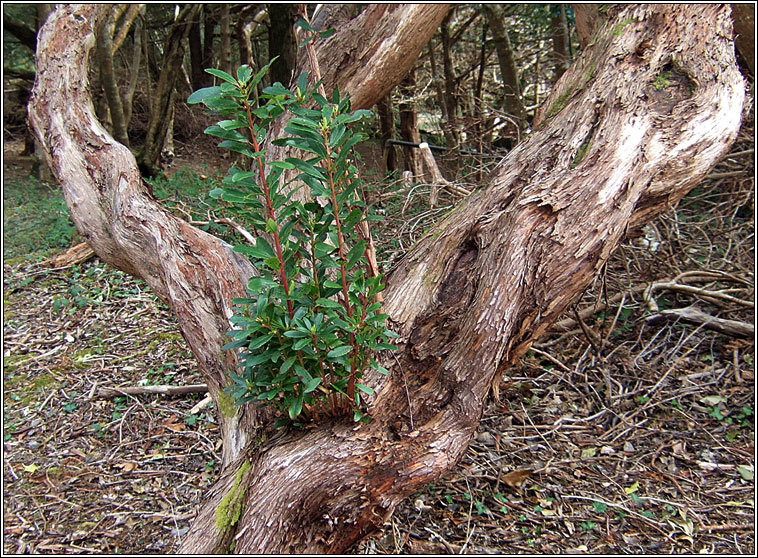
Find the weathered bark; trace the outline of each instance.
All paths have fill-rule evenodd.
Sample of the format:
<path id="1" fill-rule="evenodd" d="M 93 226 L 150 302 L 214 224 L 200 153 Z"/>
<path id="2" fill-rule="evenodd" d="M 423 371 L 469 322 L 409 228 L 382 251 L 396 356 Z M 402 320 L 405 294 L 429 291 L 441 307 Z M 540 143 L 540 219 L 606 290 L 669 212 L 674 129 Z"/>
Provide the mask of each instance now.
<path id="1" fill-rule="evenodd" d="M 150 120 L 144 146 L 140 158 L 140 166 L 145 173 L 152 174 L 156 172 L 158 163 L 171 121 L 173 92 L 180 72 L 185 49 L 184 44 L 193 20 L 199 13 L 200 5 L 186 5 L 179 13 L 169 33 L 164 50 L 163 65 L 152 101 Z"/>
<path id="2" fill-rule="evenodd" d="M 522 128 L 526 126 L 526 114 L 521 97 L 519 82 L 518 71 L 516 67 L 510 42 L 504 23 L 504 15 L 501 6 L 488 4 L 484 4 L 483 8 L 487 14 L 489 24 L 492 34 L 497 54 L 503 85 L 503 108 L 510 115 L 516 118 Z"/>
<path id="3" fill-rule="evenodd" d="M 233 540 L 235 553 L 343 551 L 381 522 L 403 498 L 436 479 L 460 459 L 476 427 L 496 372 L 512 365 L 594 278 L 626 232 L 675 204 L 724 155 L 738 133 L 745 92 L 734 58 L 728 7 L 708 5 L 630 6 L 597 32 L 596 41 L 562 78 L 541 112 L 540 127 L 497 166 L 490 181 L 422 239 L 387 279 L 385 309 L 400 337 L 397 352 L 382 362 L 391 370 L 387 377 L 369 374 L 363 380 L 376 390 L 368 426 L 337 419 L 304 430 L 286 430 L 256 444 L 256 428 L 271 417 L 249 406 L 235 409 L 219 394 L 234 358 L 219 351 L 230 313 L 230 298 L 241 292 L 252 268 L 225 244 L 165 213 L 146 192 L 129 151 L 113 141 L 94 120 L 84 77 L 93 21 L 100 14 L 97 5 L 61 6 L 42 31 L 38 78 L 30 106 L 31 119 L 62 185 L 74 220 L 101 258 L 143 278 L 176 314 L 183 334 L 200 363 L 213 399 L 220 404 L 225 466 L 216 485 L 208 493 L 181 550 L 201 554 L 228 549 Z M 364 48 L 345 53 L 340 31 L 318 50 L 322 62 L 343 56 L 340 74 L 330 73 L 327 83 L 357 93 L 354 108 L 373 106 L 394 83 L 382 80 L 396 62 L 387 52 L 414 59 L 429 36 L 408 51 L 374 21 L 359 38 Z M 237 500 L 243 513 L 236 524 L 217 526 L 215 514 L 225 496 Z M 652 84 L 663 70 L 682 75 L 663 95 Z M 394 5 L 382 9 L 408 17 L 439 6 Z M 363 70 L 383 84 L 350 81 Z M 359 27 L 374 13 L 371 5 L 352 23 Z"/>

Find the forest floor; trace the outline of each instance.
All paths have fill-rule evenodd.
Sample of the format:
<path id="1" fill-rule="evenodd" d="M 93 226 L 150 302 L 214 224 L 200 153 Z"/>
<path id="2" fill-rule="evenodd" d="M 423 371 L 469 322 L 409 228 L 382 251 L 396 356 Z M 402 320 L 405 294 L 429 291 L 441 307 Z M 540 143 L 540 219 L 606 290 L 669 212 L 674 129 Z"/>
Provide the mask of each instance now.
<path id="1" fill-rule="evenodd" d="M 677 208 L 631 236 L 576 305 L 503 378 L 461 463 L 441 480 L 406 500 L 378 531 L 355 546 L 354 553 L 746 553 L 754 552 L 755 518 L 755 334 L 713 330 L 725 322 L 701 318 L 729 319 L 748 331 L 754 324 L 754 130 L 749 122 L 728 157 Z M 3 552 L 8 553 L 170 553 L 176 550 L 219 466 L 218 426 L 212 406 L 201 406 L 204 394 L 106 396 L 100 389 L 109 387 L 201 384 L 202 378 L 169 310 L 144 285 L 96 259 L 57 270 L 43 261 L 62 248 L 49 242 L 44 249 L 20 243 L 34 235 L 27 229 L 11 229 L 12 220 L 27 222 L 41 213 L 28 205 L 60 194 L 28 179 L 29 161 L 18 157 L 18 142 L 5 145 L 3 303 Z M 454 202 L 443 195 L 440 208 L 428 208 L 428 186 L 405 187 L 399 182 L 375 188 L 375 201 L 385 217 L 375 230 L 386 269 Z M 47 225 L 69 244 L 72 234 L 55 210 Z M 162 188 L 163 195 L 181 215 L 186 209 L 178 191 Z M 178 170 L 190 161 L 200 173 L 199 156 L 187 150 L 172 165 Z M 672 312 L 684 308 L 699 309 L 690 322 Z M 196 174 L 183 170 L 194 188 L 206 187 Z"/>

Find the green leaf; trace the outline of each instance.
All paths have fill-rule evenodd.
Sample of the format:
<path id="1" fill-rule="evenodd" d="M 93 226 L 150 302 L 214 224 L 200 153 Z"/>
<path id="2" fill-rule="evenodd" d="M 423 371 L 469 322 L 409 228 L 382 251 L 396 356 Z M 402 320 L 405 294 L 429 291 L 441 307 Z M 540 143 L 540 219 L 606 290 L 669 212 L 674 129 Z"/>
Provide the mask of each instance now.
<path id="1" fill-rule="evenodd" d="M 305 93 L 307 89 L 308 85 L 308 80 L 309 74 L 307 71 L 303 71 L 298 78 L 297 87 L 301 93 Z"/>
<path id="2" fill-rule="evenodd" d="M 231 140 L 226 140 L 220 143 L 219 142 L 219 147 L 228 149 L 242 154 L 250 158 L 254 158 L 255 156 L 248 146 L 248 145 L 243 143 Z"/>
<path id="3" fill-rule="evenodd" d="M 238 120 L 223 120 L 218 123 L 218 127 L 219 126 L 224 129 L 229 130 L 237 129 L 241 128 L 245 128 L 248 126 L 245 122 Z"/>
<path id="4" fill-rule="evenodd" d="M 291 356 L 285 360 L 282 364 L 280 368 L 280 372 L 282 373 L 286 372 L 291 368 L 294 363 L 296 359 L 296 356 Z"/>
<path id="5" fill-rule="evenodd" d="M 288 412 L 290 419 L 294 420 L 302 411 L 303 399 L 303 393 L 288 407 Z"/>
<path id="6" fill-rule="evenodd" d="M 246 65 L 241 65 L 237 70 L 237 80 L 241 83 L 245 84 L 249 79 L 252 74 L 252 71 L 250 67 Z"/>
<path id="7" fill-rule="evenodd" d="M 292 164 L 287 162 L 281 161 L 274 161 L 272 162 L 266 163 L 272 167 L 278 168 L 286 170 L 291 170 L 295 168 Z"/>
<path id="8" fill-rule="evenodd" d="M 207 99 L 213 97 L 218 97 L 221 93 L 220 87 L 215 86 L 200 89 L 191 94 L 187 101 L 188 104 L 195 104 L 203 102 Z"/>
<path id="9" fill-rule="evenodd" d="M 308 22 L 301 16 L 299 16 L 295 23 L 297 26 L 307 31 L 314 32 L 314 30 Z"/>
<path id="10" fill-rule="evenodd" d="M 356 385 L 356 388 L 365 393 L 369 395 L 373 395 L 375 391 L 371 388 L 363 384 L 359 383 L 356 382 L 355 387 Z"/>
<path id="11" fill-rule="evenodd" d="M 248 349 L 253 350 L 259 348 L 267 343 L 273 338 L 273 334 L 269 334 L 253 339 L 248 345 Z"/>
<path id="12" fill-rule="evenodd" d="M 312 379 L 312 375 L 304 368 L 296 363 L 295 368 L 296 374 L 303 380 L 306 382 L 310 381 Z"/>
<path id="13" fill-rule="evenodd" d="M 227 82 L 234 85 L 237 85 L 237 80 L 229 74 L 223 71 L 213 68 L 209 68 L 204 71 Z"/>
<path id="14" fill-rule="evenodd" d="M 304 338 L 297 341 L 293 344 L 292 349 L 296 351 L 303 349 L 303 348 L 311 343 L 311 342 L 310 338 Z"/>
<path id="15" fill-rule="evenodd" d="M 327 357 L 332 359 L 341 357 L 349 353 L 353 348 L 349 345 L 343 345 L 338 347 L 337 347 L 328 352 Z"/>
<path id="16" fill-rule="evenodd" d="M 346 265 L 346 269 L 351 269 L 364 257 L 366 248 L 366 242 L 363 240 L 361 240 L 352 248 L 348 254 L 348 261 Z"/>
<path id="17" fill-rule="evenodd" d="M 272 256 L 268 258 L 266 258 L 264 262 L 266 266 L 275 271 L 277 271 L 281 268 L 281 264 L 279 260 L 276 256 Z"/>
<path id="18" fill-rule="evenodd" d="M 345 125 L 338 125 L 331 132 L 329 140 L 329 144 L 330 148 L 335 146 L 343 136 L 346 130 Z"/>
<path id="19" fill-rule="evenodd" d="M 239 109 L 239 105 L 235 100 L 220 96 L 212 96 L 204 99 L 203 103 L 210 109 L 224 112 L 231 111 L 235 111 Z"/>
<path id="20" fill-rule="evenodd" d="M 325 308 L 341 309 L 342 305 L 330 299 L 322 298 L 316 300 L 317 304 Z"/>
<path id="21" fill-rule="evenodd" d="M 326 177 L 310 163 L 299 159 L 292 158 L 288 158 L 284 160 L 293 165 L 295 168 L 303 173 L 319 180 L 325 181 Z"/>
<path id="22" fill-rule="evenodd" d="M 235 245 L 233 252 L 244 254 L 256 258 L 261 259 L 265 259 L 272 256 L 256 246 L 239 245 Z M 262 279 L 260 278 L 252 278 L 255 279 Z M 248 288 L 252 288 L 249 285 Z"/>
<path id="23" fill-rule="evenodd" d="M 327 38 L 331 36 L 335 33 L 335 29 L 333 28 L 329 28 L 329 29 L 319 32 L 318 34 L 320 38 Z"/>
<path id="24" fill-rule="evenodd" d="M 321 382 L 322 378 L 318 377 L 314 377 L 316 378 L 313 378 L 309 381 L 305 383 L 304 393 L 310 393 L 316 389 Z"/>
<path id="25" fill-rule="evenodd" d="M 292 93 L 279 82 L 275 82 L 274 84 L 263 89 L 263 93 L 266 95 L 275 96 L 288 95 Z"/>
<path id="26" fill-rule="evenodd" d="M 301 338 L 310 337 L 310 334 L 301 330 L 287 330 L 289 331 L 285 331 L 283 335 L 286 337 L 293 338 Z"/>
<path id="27" fill-rule="evenodd" d="M 278 225 L 272 218 L 268 218 L 267 222 L 266 223 L 265 231 L 269 234 L 274 234 L 276 231 L 277 233 Z"/>

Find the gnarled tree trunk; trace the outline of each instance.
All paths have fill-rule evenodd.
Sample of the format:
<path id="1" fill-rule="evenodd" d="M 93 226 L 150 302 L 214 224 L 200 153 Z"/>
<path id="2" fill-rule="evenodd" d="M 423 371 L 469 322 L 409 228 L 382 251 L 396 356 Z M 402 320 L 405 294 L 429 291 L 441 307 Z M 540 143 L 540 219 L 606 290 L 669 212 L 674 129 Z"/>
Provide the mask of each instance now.
<path id="1" fill-rule="evenodd" d="M 563 76 L 536 119 L 535 132 L 498 165 L 489 181 L 423 238 L 388 277 L 384 308 L 400 337 L 397 352 L 383 363 L 390 371 L 386 377 L 369 374 L 363 380 L 376 390 L 369 425 L 336 419 L 305 430 L 285 430 L 263 440 L 271 415 L 248 405 L 236 409 L 222 391 L 235 358 L 220 351 L 231 310 L 230 298 L 241 295 L 253 268 L 223 242 L 197 230 L 161 209 L 145 190 L 130 152 L 111 138 L 95 120 L 84 78 L 93 25 L 101 15 L 101 7 L 61 6 L 42 30 L 38 77 L 30 107 L 31 119 L 64 190 L 74 221 L 101 258 L 144 279 L 177 315 L 182 333 L 197 356 L 221 416 L 225 466 L 218 481 L 208 493 L 181 550 L 196 553 L 233 549 L 238 553 L 344 551 L 383 520 L 402 499 L 438 477 L 460 459 L 481 416 L 490 385 L 500 371 L 512 365 L 593 279 L 627 231 L 672 206 L 708 172 L 737 136 L 745 89 L 734 59 L 728 6 L 649 5 L 608 10 L 611 21 L 598 31 L 594 43 Z M 353 93 L 353 108 L 372 106 L 404 75 L 446 11 L 439 5 L 371 5 L 328 40 L 317 43 L 325 83 Z M 232 503 L 242 511 L 238 521 L 216 521 L 216 510 Z M 654 85 L 656 75 L 671 72 L 670 87 L 660 92 Z"/>

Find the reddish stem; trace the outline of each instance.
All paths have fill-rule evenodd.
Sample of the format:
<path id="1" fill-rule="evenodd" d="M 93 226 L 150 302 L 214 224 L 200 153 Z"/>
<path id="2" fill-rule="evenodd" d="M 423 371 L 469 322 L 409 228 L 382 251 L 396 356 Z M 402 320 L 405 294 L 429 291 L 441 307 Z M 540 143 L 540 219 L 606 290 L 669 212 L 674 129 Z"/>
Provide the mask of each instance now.
<path id="1" fill-rule="evenodd" d="M 263 159 L 260 155 L 257 159 L 260 183 L 263 190 L 268 217 L 276 223 L 276 220 L 270 195 L 270 191 L 265 180 L 265 173 Z M 278 232 L 278 223 L 276 228 L 273 233 L 276 253 L 279 264 L 279 271 L 284 290 L 286 296 L 289 296 L 289 288 L 285 270 L 285 266 L 283 258 L 281 245 Z M 255 153 L 260 153 L 261 149 L 256 136 L 253 119 L 249 103 L 245 99 L 244 106 L 247 116 L 249 130 L 251 135 L 253 148 Z M 291 300 L 287 299 L 287 305 L 289 314 L 291 319 L 294 313 Z"/>

